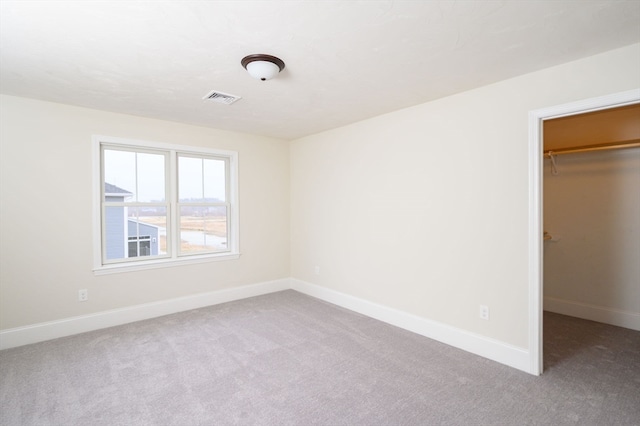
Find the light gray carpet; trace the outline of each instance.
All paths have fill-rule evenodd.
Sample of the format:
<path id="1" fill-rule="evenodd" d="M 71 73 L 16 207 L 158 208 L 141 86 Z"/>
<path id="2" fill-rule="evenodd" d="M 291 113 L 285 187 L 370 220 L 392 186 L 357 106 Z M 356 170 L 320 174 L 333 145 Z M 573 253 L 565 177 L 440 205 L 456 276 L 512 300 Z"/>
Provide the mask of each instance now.
<path id="1" fill-rule="evenodd" d="M 8 425 L 448 425 L 640 425 L 640 332 L 552 314 L 545 315 L 545 374 L 538 378 L 292 291 L 277 293 L 13 349 L 0 352 L 0 424 Z"/>

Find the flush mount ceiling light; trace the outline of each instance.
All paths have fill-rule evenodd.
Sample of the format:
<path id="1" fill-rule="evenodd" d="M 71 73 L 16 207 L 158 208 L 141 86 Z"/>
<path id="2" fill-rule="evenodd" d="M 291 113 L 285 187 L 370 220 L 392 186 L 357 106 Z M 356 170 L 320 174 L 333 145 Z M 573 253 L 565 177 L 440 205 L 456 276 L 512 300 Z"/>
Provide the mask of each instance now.
<path id="1" fill-rule="evenodd" d="M 241 61 L 242 65 L 252 77 L 264 81 L 268 80 L 274 77 L 285 68 L 284 62 L 280 59 L 274 56 L 263 54 L 255 54 L 244 57 Z"/>

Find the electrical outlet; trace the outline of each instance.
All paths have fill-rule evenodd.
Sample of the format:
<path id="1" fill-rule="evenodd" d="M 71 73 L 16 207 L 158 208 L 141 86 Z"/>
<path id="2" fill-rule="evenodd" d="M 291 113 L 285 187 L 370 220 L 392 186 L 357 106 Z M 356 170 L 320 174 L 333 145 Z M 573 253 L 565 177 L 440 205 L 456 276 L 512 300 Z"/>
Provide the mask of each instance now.
<path id="1" fill-rule="evenodd" d="M 479 310 L 479 317 L 484 320 L 489 320 L 489 307 L 485 305 L 480 305 Z"/>
<path id="2" fill-rule="evenodd" d="M 320 266 L 315 266 L 315 273 L 316 275 L 320 275 Z"/>
<path id="3" fill-rule="evenodd" d="M 86 289 L 80 289 L 78 292 L 78 300 L 79 302 L 83 302 L 88 300 L 88 290 Z"/>

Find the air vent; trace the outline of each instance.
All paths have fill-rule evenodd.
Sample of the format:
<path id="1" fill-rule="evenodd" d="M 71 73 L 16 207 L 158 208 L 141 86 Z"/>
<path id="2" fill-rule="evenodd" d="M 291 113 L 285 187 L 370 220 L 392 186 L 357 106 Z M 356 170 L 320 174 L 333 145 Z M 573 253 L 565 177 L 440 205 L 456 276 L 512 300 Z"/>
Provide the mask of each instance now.
<path id="1" fill-rule="evenodd" d="M 241 97 L 213 90 L 203 97 L 204 100 L 230 105 L 237 101 L 242 98 Z"/>

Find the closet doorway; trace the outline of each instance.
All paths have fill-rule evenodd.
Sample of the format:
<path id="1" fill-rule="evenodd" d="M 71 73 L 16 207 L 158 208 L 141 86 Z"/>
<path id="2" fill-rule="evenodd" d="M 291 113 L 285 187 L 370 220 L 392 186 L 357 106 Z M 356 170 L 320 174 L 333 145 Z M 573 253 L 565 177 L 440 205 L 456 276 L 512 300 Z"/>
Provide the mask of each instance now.
<path id="1" fill-rule="evenodd" d="M 596 181 L 607 169 L 611 169 L 616 161 L 637 166 L 638 148 L 614 148 L 615 142 L 599 140 L 575 134 L 580 143 L 565 140 L 566 146 L 554 145 L 550 157 L 543 154 L 545 140 L 543 133 L 557 125 L 561 128 L 566 122 L 579 121 L 580 116 L 591 113 L 605 116 L 616 109 L 636 114 L 630 106 L 640 103 L 640 89 L 530 112 L 530 219 L 529 223 L 530 307 L 530 373 L 543 374 L 543 308 L 565 314 L 632 328 L 638 322 L 636 294 L 612 285 L 598 286 L 593 284 L 598 277 L 587 270 L 597 261 L 614 260 L 614 266 L 608 266 L 597 274 L 610 274 L 605 281 L 619 280 L 620 271 L 615 262 L 631 254 L 632 248 L 624 243 L 614 248 L 609 245 L 621 237 L 619 227 L 625 213 L 611 213 L 611 209 L 605 209 L 598 214 L 610 217 L 597 223 L 598 233 L 605 231 L 607 241 L 597 241 L 608 249 L 603 256 L 599 248 L 588 244 L 594 236 L 585 234 L 584 229 L 590 207 L 584 207 L 567 222 L 563 218 L 564 212 L 557 212 L 559 217 L 544 218 L 543 203 L 552 204 L 556 198 L 571 204 L 572 199 L 591 202 L 595 207 L 623 205 L 629 200 L 618 190 L 622 187 L 629 187 L 632 183 L 620 184 L 615 191 L 607 187 L 607 179 Z M 569 262 L 544 258 L 555 253 L 559 258 L 587 256 L 577 268 L 577 278 L 572 276 L 576 271 Z M 552 283 L 550 275 L 555 270 L 561 271 L 560 278 L 552 278 L 558 282 L 572 278 L 569 287 Z M 593 154 L 606 161 L 593 170 Z M 552 181 L 554 188 L 546 187 L 545 182 L 550 177 L 563 179 Z M 584 123 L 578 126 L 589 136 L 595 131 L 586 129 Z M 627 153 L 634 151 L 636 160 L 626 161 Z M 577 243 L 579 254 L 566 250 Z M 621 142 L 630 143 L 640 138 L 622 138 Z M 617 170 L 614 174 L 617 179 L 626 172 Z M 573 185 L 580 185 L 582 180 L 582 189 L 571 189 Z M 636 273 L 631 268 L 626 275 Z M 627 172 L 626 179 L 634 181 Z M 616 324 L 616 321 L 628 321 L 623 324 Z M 575 237 L 576 229 L 582 229 Z M 611 255 L 612 247 L 617 254 Z M 572 154 L 568 149 L 577 149 Z M 587 173 L 588 166 L 592 168 L 591 172 Z M 624 258 L 622 263 L 629 264 Z M 599 199 L 594 194 L 601 194 Z"/>
<path id="2" fill-rule="evenodd" d="M 594 344 L 591 338 L 596 328 L 592 322 L 574 320 L 569 316 L 640 331 L 640 198 L 640 103 L 607 109 L 552 119 L 543 122 L 544 157 L 543 180 L 543 221 L 544 225 L 543 256 L 544 332 L 549 333 L 545 341 L 549 349 L 545 358 L 548 366 Z"/>

